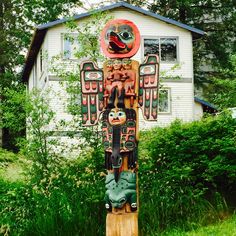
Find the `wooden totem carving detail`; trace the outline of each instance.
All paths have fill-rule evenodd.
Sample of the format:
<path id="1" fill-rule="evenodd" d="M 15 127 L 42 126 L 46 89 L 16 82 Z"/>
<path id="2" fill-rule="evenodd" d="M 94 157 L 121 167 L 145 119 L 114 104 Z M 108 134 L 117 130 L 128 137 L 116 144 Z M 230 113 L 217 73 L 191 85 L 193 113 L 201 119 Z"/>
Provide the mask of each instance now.
<path id="1" fill-rule="evenodd" d="M 105 55 L 109 58 L 104 64 L 103 69 L 99 69 L 95 63 L 91 61 L 86 61 L 81 64 L 82 111 L 82 122 L 84 126 L 96 125 L 101 116 L 102 128 L 102 132 L 105 154 L 105 166 L 108 171 L 106 182 L 106 186 L 107 190 L 105 195 L 106 207 L 108 211 L 114 213 L 122 209 L 126 212 L 133 212 L 137 210 L 137 191 L 136 193 L 137 165 L 138 129 L 138 108 L 140 107 L 146 120 L 152 121 L 157 119 L 158 103 L 159 59 L 157 55 L 148 55 L 141 65 L 136 61 L 130 58 L 138 51 L 140 44 L 140 33 L 136 26 L 130 21 L 122 19 L 118 19 L 108 22 L 101 34 L 101 46 Z"/>

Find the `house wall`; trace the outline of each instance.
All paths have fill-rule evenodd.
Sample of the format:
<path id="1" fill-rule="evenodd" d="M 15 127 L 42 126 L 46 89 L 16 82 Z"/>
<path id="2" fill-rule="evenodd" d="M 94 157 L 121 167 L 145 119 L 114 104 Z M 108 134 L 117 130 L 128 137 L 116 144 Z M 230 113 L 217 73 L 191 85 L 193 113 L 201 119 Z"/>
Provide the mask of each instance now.
<path id="1" fill-rule="evenodd" d="M 198 102 L 194 102 L 194 119 L 197 120 L 201 119 L 203 116 L 203 111 L 202 104 L 201 104 Z"/>
<path id="2" fill-rule="evenodd" d="M 143 37 L 163 36 L 178 37 L 178 62 L 181 66 L 173 71 L 171 68 L 176 64 L 174 63 L 160 63 L 160 70 L 164 77 L 169 75 L 182 77 L 178 80 L 165 80 L 163 77 L 161 84 L 164 88 L 169 88 L 171 92 L 171 112 L 167 114 L 159 114 L 157 122 L 145 122 L 141 113 L 140 116 L 140 128 L 147 128 L 158 125 L 161 126 L 165 126 L 177 118 L 181 119 L 185 121 L 190 121 L 194 119 L 193 104 L 194 106 L 193 81 L 193 65 L 192 42 L 192 36 L 190 32 L 186 30 L 144 15 L 131 10 L 122 8 L 111 11 L 114 18 L 120 18 L 127 19 L 134 22 L 140 30 L 141 38 L 141 45 L 139 50 L 133 59 L 138 60 L 140 63 L 143 59 Z M 37 62 L 37 66 L 35 65 L 31 73 L 29 83 L 29 89 L 36 87 L 40 89 L 44 89 L 50 87 L 57 92 L 60 90 L 60 97 L 54 96 L 53 95 L 51 104 L 53 109 L 57 111 L 57 120 L 64 118 L 70 120 L 71 118 L 65 111 L 62 105 L 66 102 L 67 96 L 64 90 L 60 88 L 58 80 L 53 73 L 49 71 L 39 75 L 37 72 L 37 80 L 35 80 L 33 75 L 34 71 L 38 71 L 39 65 L 39 56 L 38 54 Z M 52 28 L 48 29 L 42 48 L 47 52 L 48 58 L 48 62 L 45 62 L 45 72 L 48 68 L 49 62 L 53 56 L 56 56 L 62 53 L 62 34 L 67 32 L 65 25 L 59 25 Z M 65 69 L 71 70 L 76 68 L 78 62 L 74 61 L 74 64 L 64 60 L 63 61 Z M 82 24 L 86 19 L 79 20 L 78 24 Z"/>

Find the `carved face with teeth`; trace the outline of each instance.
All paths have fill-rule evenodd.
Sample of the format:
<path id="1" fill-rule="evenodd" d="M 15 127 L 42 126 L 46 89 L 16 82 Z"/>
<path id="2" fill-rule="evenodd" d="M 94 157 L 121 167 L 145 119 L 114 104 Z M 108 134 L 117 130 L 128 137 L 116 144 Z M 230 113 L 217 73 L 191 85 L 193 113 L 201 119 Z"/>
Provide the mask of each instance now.
<path id="1" fill-rule="evenodd" d="M 108 120 L 110 124 L 110 125 L 114 126 L 119 125 L 123 125 L 126 121 L 126 114 L 124 110 L 123 109 L 119 109 L 115 108 L 111 110 L 108 115 Z"/>
<path id="2" fill-rule="evenodd" d="M 115 58 L 132 57 L 137 51 L 139 47 L 140 43 L 140 35 L 138 29 L 131 21 L 120 19 L 109 21 L 102 32 L 101 39 L 101 45 L 104 52 L 107 57 L 111 58 Z"/>

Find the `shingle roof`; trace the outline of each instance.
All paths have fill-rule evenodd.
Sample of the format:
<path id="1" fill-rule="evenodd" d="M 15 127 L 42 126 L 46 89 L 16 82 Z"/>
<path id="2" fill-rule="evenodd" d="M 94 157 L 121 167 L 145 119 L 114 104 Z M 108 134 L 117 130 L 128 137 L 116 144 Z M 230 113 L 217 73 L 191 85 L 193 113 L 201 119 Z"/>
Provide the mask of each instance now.
<path id="1" fill-rule="evenodd" d="M 197 97 L 194 97 L 194 101 L 199 103 L 206 107 L 207 107 L 216 111 L 218 110 L 215 106 L 208 102 Z"/>
<path id="2" fill-rule="evenodd" d="M 147 10 L 145 10 L 139 7 L 134 6 L 124 2 L 120 2 L 111 5 L 100 8 L 98 11 L 103 11 L 112 10 L 116 8 L 123 7 L 136 11 L 145 15 L 150 16 L 159 20 L 163 21 L 167 23 L 172 24 L 190 31 L 197 34 L 204 35 L 204 31 L 200 30 L 190 26 L 174 20 L 149 11 Z M 47 29 L 59 24 L 61 24 L 67 22 L 68 20 L 69 19 L 66 18 L 62 19 L 54 21 L 41 25 L 37 26 L 38 29 Z M 85 13 L 84 13 L 77 15 L 74 16 L 73 19 L 78 20 L 91 15 L 93 13 L 91 12 L 87 12 Z"/>
<path id="3" fill-rule="evenodd" d="M 48 29 L 60 24 L 66 23 L 69 19 L 68 18 L 64 18 L 62 19 L 50 22 L 45 24 L 39 25 L 36 27 L 35 31 L 28 54 L 26 58 L 26 60 L 25 65 L 23 69 L 22 76 L 23 81 L 28 81 L 29 76 L 31 71 L 36 57 L 43 42 L 45 36 Z M 129 4 L 124 2 L 119 2 L 114 4 L 97 9 L 97 11 L 107 11 L 122 7 L 125 8 L 129 9 L 154 18 L 162 21 L 179 27 L 187 30 L 191 32 L 192 33 L 194 38 L 198 38 L 205 34 L 205 32 L 203 31 L 182 23 L 166 17 L 164 17 L 160 15 Z M 89 16 L 94 12 L 87 12 L 77 15 L 76 14 L 73 18 L 74 20 L 78 20 Z"/>

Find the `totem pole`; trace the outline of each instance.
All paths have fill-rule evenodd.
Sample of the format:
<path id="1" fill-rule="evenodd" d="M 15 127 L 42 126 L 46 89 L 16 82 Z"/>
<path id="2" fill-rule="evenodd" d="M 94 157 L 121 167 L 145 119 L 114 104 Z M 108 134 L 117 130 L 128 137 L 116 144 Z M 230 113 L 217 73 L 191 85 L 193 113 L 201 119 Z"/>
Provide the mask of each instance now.
<path id="1" fill-rule="evenodd" d="M 138 235 L 138 213 L 137 158 L 138 136 L 138 107 L 142 109 L 143 115 L 146 120 L 152 121 L 157 119 L 158 103 L 158 87 L 159 59 L 157 55 L 148 55 L 143 64 L 139 65 L 137 61 L 130 59 L 138 51 L 140 44 L 140 34 L 138 28 L 130 21 L 122 19 L 117 19 L 108 22 L 101 34 L 101 46 L 104 53 L 109 59 L 104 64 L 103 70 L 99 69 L 95 63 L 91 61 L 86 61 L 81 64 L 82 109 L 82 122 L 84 126 L 96 125 L 101 115 L 102 128 L 102 132 L 105 154 L 105 166 L 108 171 L 105 184 L 107 190 L 105 194 L 105 206 L 108 212 L 107 216 L 106 235 L 111 236 L 119 235 L 124 236 Z"/>

